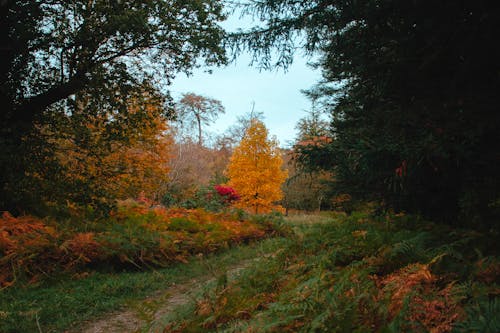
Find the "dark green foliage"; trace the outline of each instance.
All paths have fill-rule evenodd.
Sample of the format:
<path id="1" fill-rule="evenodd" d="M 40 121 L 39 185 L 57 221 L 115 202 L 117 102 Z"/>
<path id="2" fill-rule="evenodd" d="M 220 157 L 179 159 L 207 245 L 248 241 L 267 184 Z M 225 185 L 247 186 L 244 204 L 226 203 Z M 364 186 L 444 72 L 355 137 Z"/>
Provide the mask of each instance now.
<path id="1" fill-rule="evenodd" d="M 500 25 L 500 6 L 490 1 L 461 2 L 457 1 L 380 1 L 376 0 L 348 1 L 313 1 L 263 0 L 250 3 L 245 10 L 263 20 L 267 26 L 235 35 L 237 53 L 243 48 L 255 51 L 256 58 L 265 67 L 289 65 L 297 45 L 309 53 L 318 52 L 321 56 L 316 65 L 323 71 L 323 81 L 308 93 L 331 115 L 331 144 L 320 147 L 311 146 L 302 149 L 304 163 L 334 171 L 339 193 L 349 193 L 358 198 L 376 199 L 397 210 L 419 212 L 428 217 L 452 224 L 463 223 L 489 227 L 498 221 L 500 177 L 497 171 L 500 115 L 497 100 L 500 85 L 499 66 L 500 48 L 496 40 Z M 277 48 L 278 57 L 273 63 L 271 56 Z"/>
<path id="2" fill-rule="evenodd" d="M 500 298 L 493 298 L 492 300 L 484 299 L 474 302 L 466 307 L 467 316 L 467 320 L 456 325 L 453 332 L 477 332 L 492 333 L 500 331 Z"/>

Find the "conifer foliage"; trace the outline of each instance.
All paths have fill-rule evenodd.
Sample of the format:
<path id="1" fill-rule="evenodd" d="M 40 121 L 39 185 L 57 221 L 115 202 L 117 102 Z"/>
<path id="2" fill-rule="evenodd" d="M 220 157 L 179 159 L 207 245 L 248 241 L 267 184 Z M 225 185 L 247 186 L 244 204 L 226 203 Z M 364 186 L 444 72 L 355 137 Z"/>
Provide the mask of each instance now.
<path id="1" fill-rule="evenodd" d="M 292 64 L 294 50 L 301 49 L 306 53 L 318 55 L 317 67 L 322 69 L 323 80 L 307 94 L 330 114 L 330 143 L 320 147 L 310 146 L 303 154 L 310 166 L 321 167 L 335 174 L 335 191 L 349 194 L 355 199 L 377 200 L 394 209 L 417 213 L 434 220 L 454 225 L 492 226 L 499 216 L 500 178 L 498 171 L 499 153 L 493 142 L 500 142 L 500 114 L 498 106 L 500 45 L 497 41 L 500 27 L 500 6 L 490 1 L 445 1 L 313 0 L 309 1 L 264 0 L 247 2 L 243 10 L 259 19 L 262 26 L 233 35 L 235 52 L 251 51 L 264 69 Z"/>
<path id="2" fill-rule="evenodd" d="M 274 203 L 282 199 L 283 194 L 281 190 L 281 185 L 285 180 L 287 176 L 287 172 L 281 169 L 283 162 L 276 139 L 269 138 L 268 131 L 264 124 L 257 119 L 253 119 L 240 144 L 235 149 L 228 166 L 227 173 L 230 179 L 229 186 L 233 187 L 239 194 L 241 198 L 237 205 L 244 209 L 248 209 L 256 213 L 261 213 L 270 211 L 279 207 Z"/>

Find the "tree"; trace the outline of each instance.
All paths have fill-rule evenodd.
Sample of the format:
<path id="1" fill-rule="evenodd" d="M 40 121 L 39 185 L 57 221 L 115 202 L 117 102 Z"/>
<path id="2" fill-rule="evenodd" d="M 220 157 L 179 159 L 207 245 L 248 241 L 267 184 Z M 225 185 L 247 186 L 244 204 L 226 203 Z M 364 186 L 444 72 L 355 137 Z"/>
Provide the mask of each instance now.
<path id="1" fill-rule="evenodd" d="M 221 176 L 226 167 L 230 153 L 225 144 L 220 141 L 210 144 L 207 139 L 207 134 L 203 132 L 202 126 L 207 125 L 225 110 L 220 101 L 191 93 L 183 94 L 176 106 L 177 118 L 172 129 L 175 137 L 174 152 L 170 165 L 169 194 L 166 198 L 165 203 L 172 204 L 193 201 L 193 199 L 200 190 L 205 188 L 217 177 Z M 193 136 L 191 131 L 194 127 L 198 134 Z"/>
<path id="2" fill-rule="evenodd" d="M 26 144 L 26 137 L 32 136 L 36 128 L 44 126 L 54 119 L 77 113 L 79 117 L 84 117 L 77 109 L 79 93 L 91 94 L 94 101 L 114 107 L 114 117 L 119 118 L 127 115 L 128 90 L 141 86 L 145 81 L 157 87 L 169 83 L 178 71 L 189 72 L 202 59 L 211 64 L 221 64 L 226 61 L 221 41 L 225 34 L 217 23 L 224 19 L 222 1 L 211 0 L 195 1 L 159 0 L 134 1 L 130 0 L 112 1 L 97 0 L 91 1 L 46 1 L 0 1 L 1 58 L 0 63 L 0 103 L 3 109 L 0 118 L 0 210 L 23 210 L 25 199 L 24 192 L 17 189 L 18 184 L 25 182 L 25 176 L 34 164 L 40 163 L 33 146 Z"/>
<path id="3" fill-rule="evenodd" d="M 78 97 L 79 102 L 72 116 L 62 116 L 57 113 L 53 115 L 54 121 L 39 128 L 31 142 L 49 151 L 45 154 L 39 153 L 38 157 L 42 158 L 42 162 L 30 167 L 30 173 L 25 176 L 32 191 L 29 202 L 24 203 L 32 212 L 42 214 L 49 208 L 62 207 L 68 204 L 75 206 L 89 206 L 101 212 L 113 206 L 116 199 L 136 198 L 142 196 L 155 200 L 161 198 L 165 191 L 169 175 L 172 145 L 172 140 L 167 131 L 166 120 L 163 115 L 164 102 L 160 94 L 152 95 L 143 89 L 129 98 L 127 115 L 124 119 L 105 112 L 102 104 L 98 112 L 91 116 L 96 103 L 95 99 L 80 93 Z M 138 122 L 134 127 L 127 124 Z"/>
<path id="4" fill-rule="evenodd" d="M 199 146 L 202 146 L 203 142 L 202 129 L 202 125 L 207 125 L 216 120 L 219 115 L 225 112 L 221 102 L 215 99 L 210 98 L 194 94 L 195 93 L 187 93 L 182 95 L 182 97 L 177 104 L 176 109 L 179 120 L 182 124 L 187 123 L 188 126 L 197 128 L 198 135 L 197 137 Z"/>
<path id="5" fill-rule="evenodd" d="M 329 184 L 332 180 L 331 176 L 328 172 L 322 171 L 318 171 L 314 172 L 295 172 L 290 175 L 283 187 L 284 197 L 284 205 L 287 211 L 290 209 L 294 209 L 304 211 L 320 211 L 323 209 L 331 209 L 332 205 L 330 201 L 332 200 L 331 190 Z"/>
<path id="6" fill-rule="evenodd" d="M 328 122 L 321 118 L 321 113 L 317 110 L 313 108 L 308 114 L 307 116 L 302 118 L 297 122 L 296 127 L 298 131 L 297 141 L 299 142 L 309 140 L 320 137 L 325 137 L 330 134 L 328 130 L 329 129 Z"/>
<path id="7" fill-rule="evenodd" d="M 313 103 L 313 109 L 304 117 L 297 122 L 296 128 L 298 132 L 293 149 L 288 152 L 286 158 L 286 164 L 289 171 L 289 176 L 283 187 L 285 198 L 286 208 L 293 208 L 301 210 L 319 210 L 330 207 L 330 201 L 332 194 L 331 185 L 333 181 L 332 172 L 319 169 L 307 163 L 303 163 L 304 160 L 302 154 L 304 150 L 311 146 L 316 147 L 322 146 L 331 142 L 328 122 L 321 118 L 321 114 L 315 107 L 315 103 Z"/>
<path id="8" fill-rule="evenodd" d="M 287 210 L 291 208 L 301 210 L 320 210 L 323 208 L 330 208 L 329 200 L 332 194 L 331 184 L 334 180 L 330 171 L 321 170 L 304 162 L 301 154 L 304 148 L 311 146 L 321 146 L 327 144 L 331 141 L 328 122 L 322 119 L 321 114 L 315 107 L 315 103 L 313 103 L 313 109 L 304 117 L 297 122 L 296 128 L 298 131 L 294 146 L 285 156 L 285 162 L 289 173 L 288 178 L 283 186 L 284 196 L 284 201 Z"/>
<path id="9" fill-rule="evenodd" d="M 192 199 L 196 192 L 202 187 L 207 186 L 214 177 L 225 166 L 220 166 L 219 163 L 227 161 L 226 155 L 220 155 L 218 150 L 207 147 L 201 146 L 190 140 L 183 140 L 174 143 L 173 148 L 173 155 L 170 164 L 169 182 L 168 184 L 170 200 L 176 203 Z"/>
<path id="10" fill-rule="evenodd" d="M 500 48 L 496 33 L 500 28 L 500 7 L 490 2 L 470 2 L 442 1 L 438 3 L 423 1 L 385 1 L 369 0 L 311 1 L 263 0 L 249 3 L 245 10 L 259 17 L 266 26 L 233 35 L 237 52 L 247 49 L 253 51 L 263 67 L 286 66 L 291 63 L 293 52 L 299 46 L 309 54 L 317 52 L 320 56 L 316 65 L 323 70 L 323 81 L 311 92 L 321 98 L 331 117 L 331 143 L 323 146 L 311 146 L 302 153 L 311 166 L 319 166 L 334 172 L 337 186 L 357 198 L 378 200 L 395 209 L 416 212 L 437 220 L 455 223 L 461 218 L 466 224 L 472 221 L 490 224 L 499 217 L 500 174 L 496 170 L 499 160 L 496 146 L 490 143 L 500 141 L 498 102 Z"/>
<path id="11" fill-rule="evenodd" d="M 221 151 L 226 152 L 230 155 L 233 150 L 241 141 L 244 137 L 246 132 L 254 119 L 261 121 L 265 118 L 262 112 L 256 112 L 253 110 L 254 104 L 252 106 L 252 111 L 247 113 L 243 115 L 237 116 L 236 123 L 232 125 L 228 128 L 220 135 L 216 137 L 215 146 L 217 148 Z"/>
<path id="12" fill-rule="evenodd" d="M 229 146 L 234 147 L 239 144 L 244 137 L 253 120 L 263 121 L 264 117 L 263 112 L 257 112 L 253 109 L 255 105 L 253 103 L 252 107 L 252 111 L 245 114 L 237 117 L 236 123 L 228 128 L 222 138 Z"/>
<path id="13" fill-rule="evenodd" d="M 264 124 L 257 119 L 253 119 L 250 126 L 247 130 L 244 137 L 240 143 L 235 149 L 231 157 L 227 172 L 229 179 L 228 185 L 232 187 L 237 191 L 241 198 L 237 204 L 242 208 L 251 209 L 256 213 L 269 211 L 276 207 L 275 203 L 282 199 L 281 185 L 287 177 L 287 172 L 281 168 L 283 163 L 277 141 L 273 138 L 269 139 L 267 130 Z"/>
<path id="14" fill-rule="evenodd" d="M 87 86 L 107 78 L 114 72 L 119 72 L 122 77 L 136 78 L 146 74 L 161 73 L 166 79 L 171 78 L 178 70 L 189 71 L 196 63 L 197 57 L 204 56 L 209 63 L 221 63 L 224 59 L 220 43 L 224 33 L 216 23 L 223 20 L 222 5 L 219 1 L 198 1 L 150 0 L 140 2 L 123 0 L 111 2 L 107 1 L 5 1 L 1 2 L 4 47 L 2 66 L 2 101 L 7 103 L 7 115 L 13 120 L 28 122 L 52 104 L 70 96 Z"/>

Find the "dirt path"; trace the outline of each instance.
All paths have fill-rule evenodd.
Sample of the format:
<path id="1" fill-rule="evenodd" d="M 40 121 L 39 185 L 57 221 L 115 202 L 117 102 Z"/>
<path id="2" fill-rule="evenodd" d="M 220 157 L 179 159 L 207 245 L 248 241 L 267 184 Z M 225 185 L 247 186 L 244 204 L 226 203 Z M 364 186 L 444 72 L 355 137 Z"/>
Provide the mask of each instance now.
<path id="1" fill-rule="evenodd" d="M 90 323 L 87 323 L 71 332 L 94 333 L 125 333 L 140 332 L 145 325 L 153 327 L 152 332 L 160 332 L 163 330 L 159 327 L 154 328 L 154 323 L 158 321 L 174 309 L 179 306 L 189 303 L 196 292 L 200 291 L 203 286 L 215 280 L 215 277 L 205 276 L 190 280 L 181 284 L 174 284 L 165 290 L 159 291 L 153 295 L 141 301 L 134 303 L 126 309 L 109 314 L 102 318 Z M 226 269 L 226 273 L 229 279 L 233 278 L 242 270 L 246 268 L 253 262 L 259 259 L 252 259 L 243 261 Z"/>

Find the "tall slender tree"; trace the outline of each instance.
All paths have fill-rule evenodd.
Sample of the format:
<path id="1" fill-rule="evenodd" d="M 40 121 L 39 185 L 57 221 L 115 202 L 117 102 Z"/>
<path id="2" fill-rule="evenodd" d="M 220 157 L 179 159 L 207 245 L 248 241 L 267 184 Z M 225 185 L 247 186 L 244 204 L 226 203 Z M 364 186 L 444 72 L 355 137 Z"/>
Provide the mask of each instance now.
<path id="1" fill-rule="evenodd" d="M 197 141 L 199 146 L 203 146 L 203 138 L 202 125 L 208 125 L 216 120 L 220 114 L 224 114 L 225 110 L 221 102 L 215 99 L 191 93 L 185 93 L 177 104 L 176 109 L 179 122 L 183 125 L 185 124 L 189 127 L 195 127 L 197 130 Z"/>

